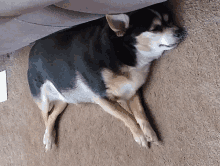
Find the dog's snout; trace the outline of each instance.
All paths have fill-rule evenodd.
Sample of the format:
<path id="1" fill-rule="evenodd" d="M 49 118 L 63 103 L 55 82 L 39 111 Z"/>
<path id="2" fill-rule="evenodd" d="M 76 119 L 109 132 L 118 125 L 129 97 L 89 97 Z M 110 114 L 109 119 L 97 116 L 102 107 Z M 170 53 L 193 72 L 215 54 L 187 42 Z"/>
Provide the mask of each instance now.
<path id="1" fill-rule="evenodd" d="M 185 38 L 187 35 L 187 31 L 182 28 L 178 28 L 176 31 L 175 29 L 174 36 L 180 39 L 181 40 L 185 39 Z"/>
<path id="2" fill-rule="evenodd" d="M 176 31 L 175 29 L 174 36 L 180 38 L 182 36 L 183 30 L 182 28 L 178 28 Z"/>

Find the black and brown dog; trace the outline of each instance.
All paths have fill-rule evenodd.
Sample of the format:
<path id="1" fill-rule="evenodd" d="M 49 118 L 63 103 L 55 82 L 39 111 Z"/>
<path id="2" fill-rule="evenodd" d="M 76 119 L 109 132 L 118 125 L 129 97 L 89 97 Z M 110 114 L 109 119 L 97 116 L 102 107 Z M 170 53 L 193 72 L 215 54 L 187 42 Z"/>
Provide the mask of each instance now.
<path id="1" fill-rule="evenodd" d="M 158 139 L 155 133 L 147 119 L 143 108 L 140 101 L 140 97 L 137 92 L 141 86 L 145 83 L 151 62 L 161 56 L 165 50 L 169 50 L 174 48 L 181 42 L 185 35 L 185 30 L 174 25 L 170 13 L 163 3 L 153 5 L 153 6 L 125 14 L 106 15 L 106 18 L 103 18 L 76 26 L 69 29 L 57 32 L 37 41 L 31 50 L 29 60 L 28 79 L 31 92 L 34 100 L 40 109 L 45 123 L 46 128 L 43 140 L 47 151 L 51 148 L 53 141 L 53 132 L 55 120 L 60 113 L 67 107 L 68 103 L 78 103 L 89 102 L 98 104 L 107 112 L 124 122 L 126 126 L 130 129 L 136 142 L 143 146 L 147 146 L 147 142 L 151 142 L 158 143 Z M 122 100 L 127 101 L 128 107 L 132 110 L 132 115 L 127 112 L 117 101 Z"/>

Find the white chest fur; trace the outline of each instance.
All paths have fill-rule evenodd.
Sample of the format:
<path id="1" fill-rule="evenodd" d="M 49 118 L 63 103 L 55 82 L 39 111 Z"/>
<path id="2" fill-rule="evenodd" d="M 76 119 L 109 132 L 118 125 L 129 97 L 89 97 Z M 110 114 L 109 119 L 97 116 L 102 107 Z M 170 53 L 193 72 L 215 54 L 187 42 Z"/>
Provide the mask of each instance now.
<path id="1" fill-rule="evenodd" d="M 145 82 L 147 77 L 151 62 L 155 59 L 159 58 L 161 55 L 163 51 L 159 51 L 155 52 L 151 51 L 146 51 L 138 50 L 137 55 L 136 53 L 137 59 L 137 64 L 135 67 L 125 66 L 121 69 L 121 74 L 115 74 L 111 71 L 107 69 L 103 69 L 102 73 L 107 89 L 107 95 L 109 98 L 116 99 L 123 99 L 127 100 L 131 98 L 136 92 Z"/>

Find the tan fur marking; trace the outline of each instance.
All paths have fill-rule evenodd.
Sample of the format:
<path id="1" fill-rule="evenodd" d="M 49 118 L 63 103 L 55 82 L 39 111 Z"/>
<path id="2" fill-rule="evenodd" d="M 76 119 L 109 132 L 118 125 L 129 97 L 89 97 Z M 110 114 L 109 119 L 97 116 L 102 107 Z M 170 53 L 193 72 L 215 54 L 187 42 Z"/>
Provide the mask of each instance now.
<path id="1" fill-rule="evenodd" d="M 131 99 L 127 101 L 128 106 L 129 106 L 137 122 L 140 126 L 147 139 L 147 141 L 154 142 L 157 144 L 158 144 L 158 139 L 155 133 L 147 119 L 143 108 L 141 104 L 140 98 L 136 93 Z"/>
<path id="2" fill-rule="evenodd" d="M 104 79 L 107 89 L 107 96 L 112 100 L 117 100 L 121 98 L 123 94 L 123 86 L 127 86 L 125 85 L 128 84 L 128 78 L 122 75 L 118 75 L 114 73 L 111 70 L 105 69 L 102 71 L 102 75 Z"/>
<path id="3" fill-rule="evenodd" d="M 167 14 L 163 14 L 163 18 L 165 22 L 166 21 L 167 22 L 169 18 L 169 15 Z"/>
<path id="4" fill-rule="evenodd" d="M 131 109 L 133 114 L 134 114 L 136 121 L 140 124 L 144 121 L 146 120 L 146 116 L 143 108 L 140 102 L 139 96 L 136 94 L 129 100 L 128 101 L 128 105 L 129 105 Z"/>
<path id="5" fill-rule="evenodd" d="M 99 98 L 95 98 L 94 101 L 99 105 L 107 112 L 117 118 L 124 122 L 126 126 L 130 129 L 136 142 L 137 142 L 143 146 L 147 147 L 147 141 L 146 143 L 145 137 L 139 126 L 135 120 L 135 118 L 127 111 L 122 107 L 121 107 L 119 103 L 114 101 Z"/>
<path id="6" fill-rule="evenodd" d="M 160 19 L 156 18 L 153 20 L 152 26 L 161 25 L 162 25 L 162 23 Z"/>
<path id="7" fill-rule="evenodd" d="M 59 114 L 63 112 L 67 105 L 68 104 L 62 101 L 56 101 L 53 109 L 51 114 L 49 116 L 47 120 L 46 119 L 43 119 L 47 121 L 45 121 L 46 130 L 48 133 L 45 132 L 44 139 L 47 139 L 43 141 L 48 141 L 50 142 L 46 142 L 46 150 L 52 149 L 51 148 L 52 144 L 54 139 L 53 136 L 54 125 L 57 118 Z M 43 117 L 45 113 L 43 111 L 42 113 Z"/>
<path id="8" fill-rule="evenodd" d="M 125 66 L 121 68 L 120 73 L 121 74 L 116 74 L 111 71 L 107 69 L 103 69 L 102 74 L 103 77 L 107 88 L 107 95 L 110 99 L 115 100 L 126 100 L 130 98 L 135 94 L 137 89 L 144 83 L 147 76 L 147 73 L 145 69 L 146 67 L 141 69 L 137 69 L 134 67 Z"/>
<path id="9" fill-rule="evenodd" d="M 53 135 L 54 125 L 57 118 L 59 114 L 63 112 L 67 105 L 67 103 L 62 101 L 52 101 L 54 102 L 50 103 L 47 97 L 41 95 L 43 99 L 39 100 L 40 99 L 36 99 L 35 102 L 38 106 L 41 111 L 42 116 L 45 124 L 46 130 L 44 136 L 44 143 L 46 146 L 46 151 L 51 149 L 54 139 Z M 42 91 L 43 93 L 45 92 L 43 91 Z M 52 111 L 51 113 L 49 112 Z"/>
<path id="10" fill-rule="evenodd" d="M 161 26 L 162 24 L 161 20 L 159 18 L 155 18 L 152 23 L 151 26 L 152 27 L 148 30 L 152 31 L 157 25 Z"/>
<path id="11" fill-rule="evenodd" d="M 150 39 L 146 37 L 142 34 L 136 37 L 137 41 L 137 45 L 136 45 L 138 50 L 145 51 L 150 51 L 151 50 L 150 45 Z"/>
<path id="12" fill-rule="evenodd" d="M 53 129 L 54 125 L 54 123 L 58 115 L 63 112 L 65 108 L 67 105 L 68 104 L 62 101 L 56 101 L 55 103 L 54 101 L 54 106 L 51 114 L 49 115 L 48 114 L 50 110 L 49 110 L 46 112 L 41 113 L 44 114 L 42 115 L 46 114 L 48 115 L 47 118 L 48 116 L 47 120 L 45 117 L 44 121 L 45 119 L 45 124 L 46 128 L 51 128 L 51 130 Z"/>

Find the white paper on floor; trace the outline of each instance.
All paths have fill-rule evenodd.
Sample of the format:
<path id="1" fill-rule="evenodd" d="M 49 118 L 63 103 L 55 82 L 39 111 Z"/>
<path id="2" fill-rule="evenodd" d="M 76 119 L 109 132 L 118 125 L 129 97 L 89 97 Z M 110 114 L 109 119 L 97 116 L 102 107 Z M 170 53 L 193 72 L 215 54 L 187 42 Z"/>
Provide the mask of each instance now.
<path id="1" fill-rule="evenodd" d="M 6 71 L 5 70 L 1 72 L 0 73 L 0 102 L 3 102 L 7 100 L 7 88 L 6 75 Z"/>

